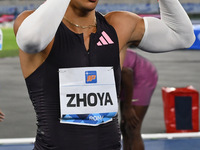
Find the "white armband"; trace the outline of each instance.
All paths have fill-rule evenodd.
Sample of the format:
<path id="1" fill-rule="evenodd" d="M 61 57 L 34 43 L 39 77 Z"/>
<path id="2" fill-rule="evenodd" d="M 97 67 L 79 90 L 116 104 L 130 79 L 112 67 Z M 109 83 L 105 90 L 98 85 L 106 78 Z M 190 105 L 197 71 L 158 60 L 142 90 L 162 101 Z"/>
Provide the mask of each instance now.
<path id="1" fill-rule="evenodd" d="M 25 19 L 19 27 L 16 37 L 16 40 L 18 45 L 20 49 L 28 53 L 36 53 L 41 51 L 45 49 L 50 42 L 52 41 L 59 26 L 62 20 L 67 8 L 70 1 L 71 0 L 48 0 L 44 3 L 30 15 Z"/>
<path id="2" fill-rule="evenodd" d="M 177 49 L 188 48 L 194 43 L 195 39 L 195 37 L 192 24 L 187 14 L 181 5 L 178 0 L 161 0 L 159 1 L 161 16 L 161 20 L 156 18 L 150 17 L 144 17 L 145 28 L 145 32 L 143 37 L 138 47 L 145 51 L 152 52 L 162 52 L 169 51 Z"/>

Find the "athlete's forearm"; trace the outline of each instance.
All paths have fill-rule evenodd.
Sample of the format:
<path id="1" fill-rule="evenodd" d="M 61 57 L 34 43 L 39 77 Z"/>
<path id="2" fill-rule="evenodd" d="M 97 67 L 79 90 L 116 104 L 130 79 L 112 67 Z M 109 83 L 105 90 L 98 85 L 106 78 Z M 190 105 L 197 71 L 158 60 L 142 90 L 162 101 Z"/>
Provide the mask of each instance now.
<path id="1" fill-rule="evenodd" d="M 183 48 L 187 48 L 191 46 L 194 42 L 195 41 L 195 37 L 193 29 L 192 24 L 187 14 L 181 5 L 178 0 L 160 0 L 159 3 L 161 15 L 161 20 L 156 18 L 148 17 L 144 18 L 145 26 L 145 32 L 142 40 L 139 46 L 141 49 L 152 52 L 160 52 L 173 50 Z"/>
<path id="2" fill-rule="evenodd" d="M 19 48 L 28 53 L 36 53 L 41 51 L 44 50 L 54 37 L 58 27 L 61 22 L 70 1 L 71 0 L 48 0 L 23 21 L 21 25 L 20 25 L 17 33 L 16 38 Z"/>

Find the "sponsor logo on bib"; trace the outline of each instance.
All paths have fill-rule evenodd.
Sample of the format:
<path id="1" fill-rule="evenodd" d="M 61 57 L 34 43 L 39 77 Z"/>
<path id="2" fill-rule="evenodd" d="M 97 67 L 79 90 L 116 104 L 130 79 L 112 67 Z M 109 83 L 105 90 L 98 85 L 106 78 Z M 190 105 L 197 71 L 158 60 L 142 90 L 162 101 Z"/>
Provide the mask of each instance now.
<path id="1" fill-rule="evenodd" d="M 97 83 L 97 72 L 95 71 L 86 71 L 85 74 L 85 78 L 86 82 L 85 80 L 86 84 L 94 83 Z"/>

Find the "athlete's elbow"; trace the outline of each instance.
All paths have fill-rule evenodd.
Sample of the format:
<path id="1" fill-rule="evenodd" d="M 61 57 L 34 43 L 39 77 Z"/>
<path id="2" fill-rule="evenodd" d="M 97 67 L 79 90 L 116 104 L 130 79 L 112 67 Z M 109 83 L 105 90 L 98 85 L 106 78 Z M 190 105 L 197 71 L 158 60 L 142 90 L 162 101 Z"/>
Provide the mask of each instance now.
<path id="1" fill-rule="evenodd" d="M 188 37 L 188 41 L 187 39 L 188 43 L 187 48 L 191 47 L 194 43 L 196 39 L 196 37 L 194 33 L 194 30 Z"/>
<path id="2" fill-rule="evenodd" d="M 30 54 L 34 54 L 40 52 L 41 51 L 38 45 L 39 44 L 30 43 L 32 44 L 27 44 L 20 47 L 21 46 L 19 46 L 21 50 L 25 52 Z"/>
<path id="3" fill-rule="evenodd" d="M 24 35 L 20 36 L 22 35 L 17 35 L 17 39 L 16 37 L 17 43 L 18 45 L 21 50 L 27 53 L 33 54 L 36 53 L 40 52 L 42 50 L 41 41 L 39 38 L 40 37 L 28 36 L 25 34 Z"/>
<path id="4" fill-rule="evenodd" d="M 195 35 L 193 30 L 189 32 L 184 33 L 186 34 L 184 36 L 183 34 L 182 42 L 183 48 L 188 48 L 192 46 L 196 39 Z"/>

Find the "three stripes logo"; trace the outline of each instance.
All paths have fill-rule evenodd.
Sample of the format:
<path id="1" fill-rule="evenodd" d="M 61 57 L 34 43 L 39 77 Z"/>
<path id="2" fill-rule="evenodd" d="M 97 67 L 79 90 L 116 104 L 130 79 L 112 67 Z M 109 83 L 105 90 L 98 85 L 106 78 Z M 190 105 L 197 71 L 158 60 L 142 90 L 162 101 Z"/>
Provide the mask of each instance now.
<path id="1" fill-rule="evenodd" d="M 86 84 L 93 83 L 97 83 L 97 72 L 95 71 L 86 71 L 85 74 L 85 80 Z"/>
<path id="2" fill-rule="evenodd" d="M 103 30 L 102 35 L 99 39 L 100 40 L 97 44 L 97 46 L 101 46 L 105 45 L 114 44 L 114 43 L 105 31 L 104 32 Z"/>

